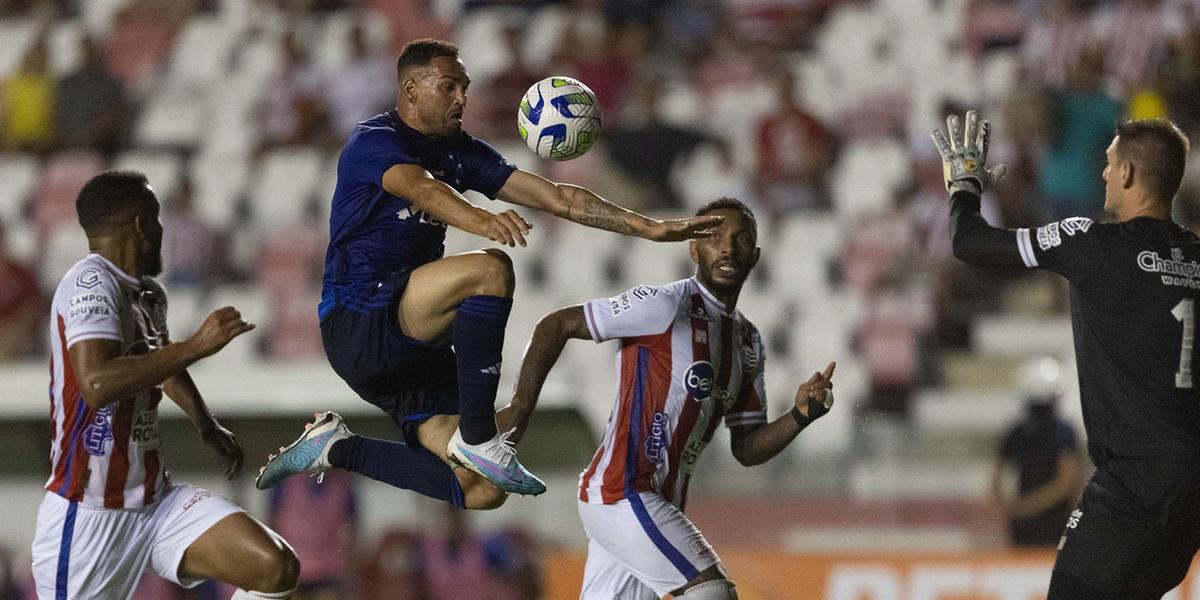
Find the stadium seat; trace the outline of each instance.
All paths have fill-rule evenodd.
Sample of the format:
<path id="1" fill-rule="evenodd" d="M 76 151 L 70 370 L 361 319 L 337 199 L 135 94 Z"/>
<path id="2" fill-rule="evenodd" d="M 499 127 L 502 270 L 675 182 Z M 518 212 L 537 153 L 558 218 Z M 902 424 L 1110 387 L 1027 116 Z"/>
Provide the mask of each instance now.
<path id="1" fill-rule="evenodd" d="M 306 219 L 314 207 L 319 180 L 322 173 L 323 156 L 315 148 L 300 146 L 275 149 L 265 154 L 259 162 L 248 195 L 251 220 L 257 228 L 269 232 L 276 231 Z"/>
<path id="2" fill-rule="evenodd" d="M 190 168 L 190 179 L 193 183 L 195 196 L 195 207 L 199 215 L 212 225 L 223 230 L 230 230 L 241 221 L 238 211 L 238 205 L 243 196 L 246 179 L 248 175 L 247 159 L 243 156 L 235 154 L 204 153 L 193 159 Z"/>
<path id="3" fill-rule="evenodd" d="M 6 40 L 0 46 L 0 81 L 6 80 L 14 72 L 18 69 L 29 49 L 37 38 L 39 26 L 38 21 L 32 18 L 24 19 L 11 18 L 13 19 L 0 19 L 0 39 Z"/>
<path id="4" fill-rule="evenodd" d="M 895 195 L 910 176 L 909 155 L 899 142 L 886 138 L 856 140 L 842 150 L 841 159 L 835 167 L 831 183 L 834 205 L 840 218 L 850 220 L 860 216 L 876 214 L 886 211 L 894 205 Z"/>
<path id="5" fill-rule="evenodd" d="M 40 235 L 46 235 L 59 224 L 69 224 L 74 225 L 76 220 L 75 201 L 80 190 L 89 179 L 103 170 L 104 166 L 99 156 L 93 152 L 84 150 L 75 150 L 57 154 L 48 160 L 37 187 L 34 199 L 33 214 L 34 220 Z"/>
<path id="6" fill-rule="evenodd" d="M 144 12 L 125 9 L 116 19 L 112 34 L 108 41 L 108 56 L 110 67 L 115 75 L 124 81 L 128 89 L 139 95 L 152 88 L 154 72 L 170 49 L 176 32 L 171 23 L 154 11 Z"/>
<path id="7" fill-rule="evenodd" d="M 179 33 L 168 60 L 165 76 L 161 80 L 162 85 L 170 88 L 191 90 L 195 92 L 203 91 L 204 87 L 220 81 L 225 74 L 237 41 L 235 36 L 238 32 L 216 16 L 208 15 L 197 15 L 190 18 Z"/>
<path id="8" fill-rule="evenodd" d="M 82 23 L 77 19 L 64 19 L 55 23 L 50 29 L 47 36 L 50 70 L 60 77 L 71 73 L 81 65 L 83 57 L 80 52 L 80 44 L 85 33 Z"/>
<path id="9" fill-rule="evenodd" d="M 77 223 L 64 222 L 55 225 L 48 233 L 42 246 L 42 254 L 36 270 L 42 290 L 48 294 L 52 294 L 64 274 L 77 262 L 84 258 L 89 252 L 88 242 L 84 233 Z"/>
<path id="10" fill-rule="evenodd" d="M 37 181 L 40 167 L 38 160 L 33 155 L 14 153 L 5 153 L 0 156 L 0 179 L 3 183 L 0 187 L 0 221 L 11 227 L 23 221 L 27 204 L 32 194 L 34 186 Z"/>
<path id="11" fill-rule="evenodd" d="M 150 96 L 134 128 L 134 137 L 138 144 L 151 147 L 193 147 L 197 145 L 206 126 L 207 106 L 207 94 L 211 90 L 201 90 L 184 87 L 163 88 Z"/>
<path id="12" fill-rule="evenodd" d="M 150 184 L 154 188 L 161 203 L 170 203 L 176 192 L 181 179 L 183 167 L 182 162 L 177 156 L 163 152 L 131 151 L 120 154 L 114 161 L 111 168 L 140 171 L 146 175 Z"/>

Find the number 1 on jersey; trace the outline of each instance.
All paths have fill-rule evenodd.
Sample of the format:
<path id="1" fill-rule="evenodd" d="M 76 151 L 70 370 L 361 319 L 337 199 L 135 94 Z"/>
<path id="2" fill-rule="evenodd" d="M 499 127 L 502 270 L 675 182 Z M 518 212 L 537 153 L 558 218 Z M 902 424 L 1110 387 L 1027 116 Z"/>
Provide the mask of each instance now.
<path id="1" fill-rule="evenodd" d="M 1191 368 L 1195 334 L 1195 319 L 1194 300 L 1190 298 L 1184 298 L 1171 311 L 1175 318 L 1183 323 L 1179 370 L 1175 373 L 1175 384 L 1177 388 L 1186 389 L 1193 389 L 1192 366 Z"/>

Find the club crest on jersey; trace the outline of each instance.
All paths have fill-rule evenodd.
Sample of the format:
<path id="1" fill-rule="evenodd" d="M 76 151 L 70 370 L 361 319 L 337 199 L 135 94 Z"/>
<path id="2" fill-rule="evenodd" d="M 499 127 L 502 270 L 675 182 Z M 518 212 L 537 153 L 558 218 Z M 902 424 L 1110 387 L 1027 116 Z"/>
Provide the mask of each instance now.
<path id="1" fill-rule="evenodd" d="M 644 443 L 644 451 L 646 458 L 655 464 L 660 464 L 665 457 L 665 451 L 668 445 L 667 431 L 668 429 L 669 417 L 668 413 L 660 411 L 653 415 L 648 435 Z"/>
<path id="2" fill-rule="evenodd" d="M 97 411 L 91 422 L 83 431 L 84 447 L 89 454 L 95 456 L 103 456 L 106 452 L 105 448 L 106 443 L 114 439 L 109 419 L 111 412 L 111 406 L 105 406 Z"/>
<path id="3" fill-rule="evenodd" d="M 683 375 L 683 384 L 689 395 L 698 400 L 705 400 L 712 394 L 715 376 L 715 371 L 711 363 L 707 361 L 697 361 L 688 367 Z"/>
<path id="4" fill-rule="evenodd" d="M 1177 247 L 1172 247 L 1171 252 L 1172 260 L 1177 261 L 1183 261 L 1184 257 L 1182 249 Z"/>
<path id="5" fill-rule="evenodd" d="M 90 267 L 81 272 L 76 279 L 76 285 L 83 288 L 90 289 L 95 287 L 100 284 L 100 272 L 98 268 Z"/>
<path id="6" fill-rule="evenodd" d="M 1069 217 L 1061 221 L 1061 231 L 1067 235 L 1072 236 L 1079 232 L 1086 233 L 1093 223 L 1093 220 L 1085 217 Z"/>

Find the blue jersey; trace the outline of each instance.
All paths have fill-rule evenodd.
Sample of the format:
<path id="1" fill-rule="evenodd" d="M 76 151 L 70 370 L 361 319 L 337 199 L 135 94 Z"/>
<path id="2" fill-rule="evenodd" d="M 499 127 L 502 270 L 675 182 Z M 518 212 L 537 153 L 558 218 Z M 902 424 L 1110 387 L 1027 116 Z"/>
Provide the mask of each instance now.
<path id="1" fill-rule="evenodd" d="M 399 271 L 412 269 L 443 257 L 446 224 L 415 208 L 408 199 L 390 194 L 382 188 L 382 177 L 387 170 L 397 164 L 419 164 L 434 177 L 461 192 L 471 189 L 493 198 L 516 169 L 488 144 L 465 133 L 450 137 L 436 138 L 424 135 L 404 124 L 393 110 L 359 123 L 343 149 L 339 159 L 330 220 L 330 241 L 327 253 L 319 315 L 322 320 L 338 305 L 364 312 L 391 298 L 376 298 L 371 295 L 388 276 Z"/>

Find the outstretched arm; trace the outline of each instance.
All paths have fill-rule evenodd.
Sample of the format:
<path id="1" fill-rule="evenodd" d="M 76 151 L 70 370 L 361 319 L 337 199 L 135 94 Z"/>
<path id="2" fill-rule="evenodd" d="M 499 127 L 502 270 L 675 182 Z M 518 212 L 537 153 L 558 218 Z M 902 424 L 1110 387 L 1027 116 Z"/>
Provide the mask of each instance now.
<path id="1" fill-rule="evenodd" d="M 382 175 L 382 186 L 388 193 L 408 199 L 414 207 L 453 227 L 509 246 L 526 245 L 525 236 L 533 226 L 512 210 L 494 213 L 473 204 L 451 186 L 434 178 L 429 172 L 419 165 L 409 164 L 395 164 Z"/>
<path id="2" fill-rule="evenodd" d="M 999 266 L 1020 267 L 1028 265 L 1021 254 L 1018 236 L 1022 235 L 1029 236 L 1029 230 L 1014 230 L 992 227 L 980 213 L 980 196 L 969 191 L 957 191 L 951 195 L 950 225 L 955 257 L 969 264 L 983 266 Z"/>
<path id="3" fill-rule="evenodd" d="M 673 220 L 663 220 L 653 219 L 611 203 L 588 189 L 570 184 L 555 183 L 527 171 L 517 170 L 508 179 L 497 195 L 505 201 L 543 211 L 568 220 L 595 228 L 657 241 L 680 241 L 707 236 L 707 230 L 720 223 L 721 216 L 707 216 Z"/>
<path id="4" fill-rule="evenodd" d="M 502 431 L 514 427 L 518 428 L 511 439 L 519 441 L 527 426 L 547 376 L 556 363 L 568 339 L 592 339 L 586 324 L 583 305 L 577 305 L 556 310 L 541 319 L 536 326 L 526 350 L 520 370 L 512 403 L 497 413 L 498 426 Z"/>
<path id="5" fill-rule="evenodd" d="M 794 401 L 795 405 L 792 411 L 765 425 L 753 425 L 734 427 L 731 431 L 731 450 L 736 459 L 745 466 L 762 464 L 779 453 L 805 428 L 828 411 L 827 399 L 832 387 L 831 378 L 837 363 L 831 362 L 823 373 L 814 373 L 810 379 L 799 386 Z"/>

